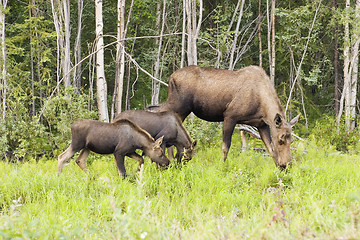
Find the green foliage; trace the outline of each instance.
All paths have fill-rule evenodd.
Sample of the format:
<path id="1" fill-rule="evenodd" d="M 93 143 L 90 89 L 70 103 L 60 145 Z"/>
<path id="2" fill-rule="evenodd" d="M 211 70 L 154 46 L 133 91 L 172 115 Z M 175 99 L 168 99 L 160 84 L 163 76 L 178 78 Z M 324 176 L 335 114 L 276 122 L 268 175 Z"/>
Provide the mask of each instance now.
<path id="1" fill-rule="evenodd" d="M 360 133 L 358 129 L 353 131 L 349 131 L 345 130 L 344 118 L 338 127 L 336 121 L 333 117 L 325 117 L 315 122 L 314 126 L 311 131 L 310 139 L 313 139 L 320 144 L 325 147 L 334 146 L 336 150 L 343 152 L 347 152 L 358 153 L 360 150 L 360 143 L 359 141 L 360 137 Z"/>
<path id="2" fill-rule="evenodd" d="M 192 139 L 196 140 L 205 145 L 209 145 L 218 141 L 221 137 L 222 128 L 220 123 L 207 122 L 194 116 L 193 118 L 188 117 L 184 122 L 184 125 L 189 132 L 191 136 Z"/>
<path id="3" fill-rule="evenodd" d="M 119 179 L 112 156 L 89 155 L 93 163 L 89 166 L 89 173 L 85 174 L 73 161 L 66 167 L 59 178 L 56 173 L 56 161 L 31 161 L 21 164 L 0 163 L 0 238 L 55 239 L 239 239 L 341 239 L 356 239 L 359 234 L 360 187 L 359 160 L 356 155 L 340 154 L 328 148 L 302 142 L 295 142 L 294 146 L 297 150 L 294 155 L 297 160 L 289 171 L 281 171 L 275 167 L 271 157 L 250 151 L 239 154 L 235 149 L 230 150 L 227 162 L 222 161 L 219 147 L 200 149 L 195 157 L 185 165 L 171 165 L 167 170 L 160 170 L 146 158 L 143 170 L 137 172 L 137 161 L 130 159 L 125 160 L 129 176 L 125 179 Z"/>
<path id="4" fill-rule="evenodd" d="M 97 117 L 95 112 L 88 110 L 87 96 L 78 94 L 73 88 L 68 88 L 65 92 L 51 98 L 44 103 L 44 107 L 45 106 L 43 115 L 44 119 L 44 123 L 47 127 L 49 133 L 50 141 L 54 144 L 54 148 L 62 150 L 66 148 L 71 141 L 71 133 L 70 128 L 71 124 L 80 119 L 85 118 L 90 119 L 94 119 Z M 55 151 L 55 155 L 57 155 L 59 151 Z"/>

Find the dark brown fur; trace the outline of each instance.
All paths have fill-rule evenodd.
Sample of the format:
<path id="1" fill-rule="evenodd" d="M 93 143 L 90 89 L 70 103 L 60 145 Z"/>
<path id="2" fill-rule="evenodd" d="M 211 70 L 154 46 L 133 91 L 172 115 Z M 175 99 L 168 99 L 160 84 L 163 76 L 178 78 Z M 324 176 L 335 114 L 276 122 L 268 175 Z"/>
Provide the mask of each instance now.
<path id="1" fill-rule="evenodd" d="M 120 176 L 125 176 L 126 170 L 125 171 L 124 160 L 125 156 L 131 157 L 139 161 L 139 165 L 143 165 L 143 158 L 134 151 L 137 149 L 141 149 L 153 161 L 162 166 L 166 166 L 170 163 L 160 146 L 163 138 L 160 138 L 156 141 L 145 131 L 131 121 L 125 119 L 121 119 L 112 123 L 106 123 L 99 121 L 83 119 L 74 123 L 71 127 L 72 137 L 72 141 L 70 145 L 58 158 L 58 174 L 60 174 L 65 163 L 70 161 L 71 157 L 73 157 L 75 153 L 81 150 L 76 162 L 82 170 L 86 171 L 86 159 L 90 151 L 101 154 L 114 154 L 118 170 Z"/>
<path id="2" fill-rule="evenodd" d="M 158 111 L 172 111 L 178 114 L 182 121 L 192 112 L 201 119 L 214 122 L 223 121 L 223 159 L 226 160 L 231 143 L 231 138 L 235 125 L 239 123 L 248 124 L 257 127 L 262 139 L 275 162 L 277 166 L 284 167 L 291 161 L 290 150 L 290 145 L 292 141 L 291 133 L 291 129 L 298 119 L 299 115 L 287 124 L 283 110 L 274 88 L 265 72 L 261 67 L 253 66 L 246 67 L 236 71 L 223 70 L 219 69 L 194 66 L 190 66 L 178 70 L 170 76 L 169 81 L 168 97 L 167 101 L 160 105 Z"/>
<path id="3" fill-rule="evenodd" d="M 176 157 L 179 162 L 184 156 L 184 160 L 191 160 L 193 154 L 194 148 L 196 145 L 196 141 L 192 142 L 190 137 L 187 131 L 180 120 L 176 115 L 171 112 L 162 112 L 158 113 L 140 110 L 128 110 L 116 115 L 115 120 L 120 119 L 127 119 L 135 123 L 150 134 L 155 140 L 163 136 L 163 140 L 162 145 L 163 151 L 167 147 L 175 146 L 177 149 Z"/>

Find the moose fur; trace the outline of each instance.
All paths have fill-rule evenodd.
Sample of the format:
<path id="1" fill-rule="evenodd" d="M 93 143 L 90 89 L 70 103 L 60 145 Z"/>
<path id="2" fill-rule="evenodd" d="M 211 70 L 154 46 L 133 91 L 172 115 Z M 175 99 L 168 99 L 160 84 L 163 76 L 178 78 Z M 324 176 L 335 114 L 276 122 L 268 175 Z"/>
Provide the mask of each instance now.
<path id="1" fill-rule="evenodd" d="M 176 159 L 180 162 L 182 158 L 186 161 L 191 160 L 197 141 L 192 142 L 188 132 L 183 125 L 180 119 L 174 113 L 170 112 L 152 112 L 141 110 L 129 110 L 120 113 L 115 117 L 114 122 L 118 119 L 127 119 L 135 123 L 143 129 L 145 130 L 156 140 L 163 136 L 162 147 L 163 151 L 165 151 L 165 147 L 175 146 L 177 149 Z"/>
<path id="2" fill-rule="evenodd" d="M 120 119 L 112 123 L 108 123 L 87 119 L 83 119 L 76 122 L 71 126 L 72 140 L 70 145 L 58 158 L 58 174 L 60 174 L 65 163 L 69 162 L 76 152 L 81 151 L 76 161 L 78 165 L 83 171 L 87 172 L 86 161 L 90 151 L 101 154 L 114 154 L 118 171 L 120 176 L 125 177 L 126 172 L 124 162 L 125 156 L 133 158 L 139 161 L 139 166 L 141 166 L 144 162 L 143 158 L 135 152 L 136 149 L 140 149 L 153 161 L 157 163 L 161 166 L 165 166 L 169 165 L 170 161 L 165 155 L 161 147 L 163 137 L 158 138 L 156 141 L 144 130 L 131 121 L 124 119 Z"/>

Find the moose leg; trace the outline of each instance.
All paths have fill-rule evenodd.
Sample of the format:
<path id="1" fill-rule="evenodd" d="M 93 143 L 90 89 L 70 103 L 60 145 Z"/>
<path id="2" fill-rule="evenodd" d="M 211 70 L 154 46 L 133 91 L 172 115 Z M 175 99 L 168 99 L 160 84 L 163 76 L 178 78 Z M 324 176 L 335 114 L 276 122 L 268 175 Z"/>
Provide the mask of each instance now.
<path id="1" fill-rule="evenodd" d="M 115 158 L 118 171 L 120 177 L 121 177 L 125 178 L 126 172 L 124 163 L 125 157 L 125 156 L 120 154 L 114 153 Z"/>
<path id="2" fill-rule="evenodd" d="M 170 159 L 174 159 L 175 158 L 174 155 L 174 146 L 170 146 L 172 147 L 168 147 L 167 150 L 168 156 Z"/>
<path id="3" fill-rule="evenodd" d="M 140 170 L 140 169 L 144 163 L 144 161 L 142 157 L 143 156 L 138 155 L 140 154 L 134 153 L 130 153 L 132 154 L 128 154 L 127 156 L 136 160 L 139 162 L 138 170 Z"/>
<path id="4" fill-rule="evenodd" d="M 68 163 L 70 160 L 74 155 L 77 151 L 73 150 L 72 145 L 70 145 L 65 151 L 58 156 L 58 175 L 60 175 L 62 171 L 62 169 L 65 163 Z"/>
<path id="5" fill-rule="evenodd" d="M 180 165 L 181 161 L 181 160 L 184 155 L 184 147 L 178 145 L 174 145 L 173 147 L 175 146 L 177 150 L 177 152 L 175 156 L 176 160 L 177 158 L 177 163 L 179 163 Z"/>
<path id="6" fill-rule="evenodd" d="M 258 127 L 258 130 L 262 140 L 264 143 L 269 153 L 273 158 L 275 162 L 276 165 L 278 165 L 277 161 L 277 157 L 276 157 L 274 152 L 271 138 L 270 129 L 268 125 L 266 125 L 262 127 Z"/>
<path id="7" fill-rule="evenodd" d="M 223 161 L 227 161 L 226 160 L 230 146 L 231 146 L 231 139 L 236 123 L 236 122 L 229 118 L 225 118 L 223 124 L 223 142 L 222 147 L 223 157 Z"/>
<path id="8" fill-rule="evenodd" d="M 90 152 L 90 150 L 86 148 L 84 149 L 82 149 L 77 159 L 76 160 L 77 165 L 85 172 L 87 172 L 86 161 L 87 158 Z"/>

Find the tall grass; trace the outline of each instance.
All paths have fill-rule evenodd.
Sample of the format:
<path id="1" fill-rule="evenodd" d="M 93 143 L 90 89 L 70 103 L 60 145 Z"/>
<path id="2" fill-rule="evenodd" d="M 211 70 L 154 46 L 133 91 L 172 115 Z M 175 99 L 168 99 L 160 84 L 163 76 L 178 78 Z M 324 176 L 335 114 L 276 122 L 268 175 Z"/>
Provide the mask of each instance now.
<path id="1" fill-rule="evenodd" d="M 241 153 L 239 142 L 235 140 L 225 164 L 222 160 L 220 140 L 215 146 L 197 148 L 197 155 L 186 165 L 171 165 L 167 170 L 160 170 L 147 159 L 142 170 L 137 173 L 137 160 L 126 159 L 128 178 L 119 179 L 112 156 L 90 155 L 89 174 L 83 173 L 73 160 L 65 169 L 61 176 L 56 176 L 56 160 L 26 162 L 22 164 L 15 164 L 0 162 L 0 238 L 7 239 L 17 238 L 22 239 L 310 239 L 358 239 L 360 235 L 359 223 L 360 213 L 360 161 L 357 155 L 341 154 L 331 149 L 318 148 L 316 144 L 294 143 L 296 150 L 293 155 L 296 160 L 292 168 L 285 173 L 277 169 L 269 156 L 251 150 Z"/>

